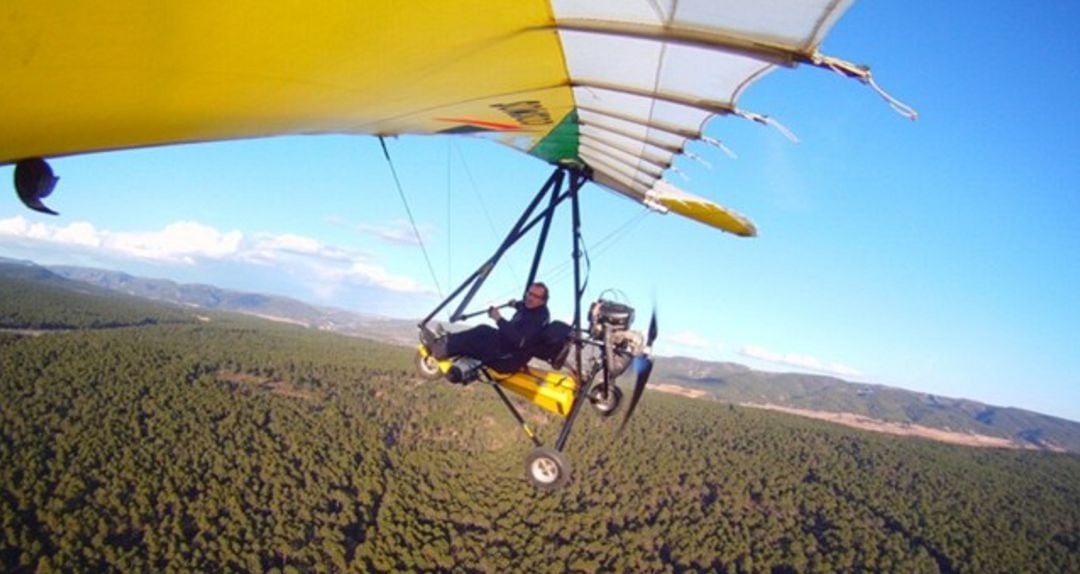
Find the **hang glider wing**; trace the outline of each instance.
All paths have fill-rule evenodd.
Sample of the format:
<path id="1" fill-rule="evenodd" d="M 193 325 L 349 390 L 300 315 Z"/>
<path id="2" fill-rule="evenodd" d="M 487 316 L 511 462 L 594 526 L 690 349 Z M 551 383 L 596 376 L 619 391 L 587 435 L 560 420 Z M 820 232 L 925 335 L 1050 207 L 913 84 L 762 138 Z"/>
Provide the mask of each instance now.
<path id="1" fill-rule="evenodd" d="M 589 167 L 594 181 L 661 211 L 671 211 L 739 235 L 755 235 L 750 221 L 710 201 L 675 189 L 662 176 L 690 140 L 702 139 L 705 122 L 719 114 L 734 114 L 762 122 L 763 118 L 737 109 L 735 100 L 753 82 L 773 68 L 806 63 L 869 80 L 866 70 L 818 54 L 817 47 L 851 0 L 518 0 L 511 2 L 484 0 L 258 2 L 253 0 L 161 2 L 137 0 L 62 3 L 6 0 L 0 8 L 0 105 L 5 117 L 0 135 L 0 165 L 31 158 L 160 145 L 293 134 L 482 134 L 554 164 Z"/>

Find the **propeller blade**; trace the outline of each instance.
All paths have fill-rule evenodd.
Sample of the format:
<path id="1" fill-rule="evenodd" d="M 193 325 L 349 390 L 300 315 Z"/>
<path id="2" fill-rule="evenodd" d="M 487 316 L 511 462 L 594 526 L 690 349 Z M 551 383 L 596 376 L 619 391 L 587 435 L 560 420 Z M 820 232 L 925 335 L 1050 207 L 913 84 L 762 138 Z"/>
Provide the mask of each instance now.
<path id="1" fill-rule="evenodd" d="M 658 327 L 657 316 L 655 308 L 654 308 L 650 322 L 646 346 L 651 347 L 657 337 L 658 333 Z"/>
<path id="2" fill-rule="evenodd" d="M 652 346 L 658 335 L 658 323 L 656 310 L 654 306 L 647 335 L 645 347 L 642 354 L 634 357 L 633 364 L 637 377 L 631 398 L 625 415 L 618 432 L 621 433 L 633 413 L 651 374 L 653 363 L 651 356 Z"/>
<path id="3" fill-rule="evenodd" d="M 625 415 L 618 432 L 621 433 L 625 427 L 629 419 L 633 413 L 651 374 L 653 363 L 652 358 L 645 355 L 642 355 L 634 358 L 634 366 L 637 373 L 637 377 L 631 398 Z"/>

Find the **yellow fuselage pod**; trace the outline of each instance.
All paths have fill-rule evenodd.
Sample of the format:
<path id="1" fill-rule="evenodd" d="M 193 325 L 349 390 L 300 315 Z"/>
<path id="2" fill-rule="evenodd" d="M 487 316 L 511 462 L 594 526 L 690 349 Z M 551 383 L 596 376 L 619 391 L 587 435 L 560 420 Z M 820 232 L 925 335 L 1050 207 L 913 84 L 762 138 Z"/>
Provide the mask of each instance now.
<path id="1" fill-rule="evenodd" d="M 521 396 L 538 406 L 550 412 L 563 416 L 567 416 L 572 408 L 578 383 L 575 378 L 566 373 L 535 368 L 526 366 L 521 370 L 508 374 L 498 372 L 491 369 L 486 369 L 488 375 L 491 379 L 504 388 Z"/>
<path id="2" fill-rule="evenodd" d="M 565 373 L 526 366 L 515 373 L 502 373 L 486 367 L 485 372 L 490 379 L 504 388 L 523 397 L 539 407 L 558 415 L 567 416 L 572 408 L 578 383 L 574 377 Z M 444 375 L 448 373 L 453 365 L 453 361 L 449 359 L 436 360 L 439 369 Z M 430 351 L 421 343 L 417 348 L 422 357 L 429 357 Z"/>
<path id="3" fill-rule="evenodd" d="M 445 374 L 449 373 L 450 369 L 453 365 L 453 361 L 450 359 L 435 359 L 436 362 L 441 373 L 445 375 Z M 430 350 L 423 344 L 419 344 L 417 348 L 420 355 L 425 358 L 431 356 Z"/>

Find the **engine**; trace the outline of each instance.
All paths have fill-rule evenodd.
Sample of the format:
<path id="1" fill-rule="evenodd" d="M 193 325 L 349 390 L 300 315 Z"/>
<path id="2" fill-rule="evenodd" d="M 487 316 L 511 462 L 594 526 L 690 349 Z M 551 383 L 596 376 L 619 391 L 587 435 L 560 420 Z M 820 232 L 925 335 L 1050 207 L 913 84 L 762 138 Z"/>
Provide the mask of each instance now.
<path id="1" fill-rule="evenodd" d="M 615 332 L 628 330 L 632 324 L 635 312 L 633 308 L 626 304 L 601 298 L 590 305 L 589 318 L 589 334 L 593 339 L 602 340 L 606 329 Z"/>
<path id="2" fill-rule="evenodd" d="M 619 376 L 628 369 L 634 356 L 641 353 L 644 347 L 644 337 L 642 333 L 630 329 L 634 319 L 635 310 L 626 303 L 604 298 L 603 295 L 589 307 L 589 337 L 603 344 L 610 374 L 613 378 Z"/>

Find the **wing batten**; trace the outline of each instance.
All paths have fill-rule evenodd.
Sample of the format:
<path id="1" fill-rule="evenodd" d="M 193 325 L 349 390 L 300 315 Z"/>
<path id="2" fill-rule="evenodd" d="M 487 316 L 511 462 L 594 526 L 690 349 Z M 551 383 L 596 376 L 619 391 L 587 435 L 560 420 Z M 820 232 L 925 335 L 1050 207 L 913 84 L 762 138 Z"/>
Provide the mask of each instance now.
<path id="1" fill-rule="evenodd" d="M 690 107 L 713 114 L 729 114 L 735 111 L 734 107 L 727 103 L 696 98 L 680 94 L 665 92 L 657 90 L 648 90 L 628 85 L 622 85 L 584 78 L 572 80 L 572 87 L 616 92 L 637 97 L 647 98 L 659 101 Z"/>
<path id="2" fill-rule="evenodd" d="M 595 173 L 600 173 L 614 176 L 628 184 L 632 183 L 636 186 L 644 186 L 645 191 L 650 189 L 662 179 L 658 176 L 654 176 L 633 166 L 621 165 L 611 156 L 592 153 L 588 150 L 583 150 L 582 157 Z"/>
<path id="3" fill-rule="evenodd" d="M 594 142 L 591 140 L 582 140 L 580 148 L 592 153 L 594 156 L 605 157 L 619 164 L 632 169 L 638 170 L 650 177 L 657 179 L 661 178 L 668 166 L 657 166 L 646 160 L 642 157 L 635 154 L 616 149 L 601 142 Z"/>
<path id="4" fill-rule="evenodd" d="M 733 35 L 698 29 L 624 22 L 608 22 L 580 19 L 561 19 L 557 23 L 545 28 L 559 31 L 611 36 L 688 46 L 713 50 L 746 56 L 780 66 L 793 67 L 800 63 L 813 63 L 813 55 L 803 50 L 770 44 L 756 40 L 743 38 Z"/>
<path id="5" fill-rule="evenodd" d="M 636 125 L 650 131 L 660 131 L 673 136 L 681 140 L 690 139 L 696 137 L 696 132 L 690 129 L 658 121 L 638 118 L 629 114 L 621 113 L 615 110 L 607 110 L 596 108 L 586 105 L 580 105 L 576 107 L 579 111 L 586 112 L 618 120 Z M 677 151 L 681 151 L 681 148 L 676 148 Z"/>
<path id="6" fill-rule="evenodd" d="M 686 142 L 687 137 L 664 137 L 668 132 L 647 124 L 634 124 L 638 128 L 644 130 L 645 134 L 639 134 L 633 130 L 625 128 L 625 126 L 613 125 L 607 122 L 590 119 L 583 114 L 578 116 L 582 128 L 591 128 L 619 136 L 654 147 L 673 155 L 683 152 L 683 146 Z"/>
<path id="7" fill-rule="evenodd" d="M 645 162 L 663 171 L 671 167 L 674 154 L 668 154 L 664 157 L 643 148 L 647 147 L 645 143 L 638 141 L 638 148 L 636 149 L 631 146 L 625 146 L 620 140 L 604 139 L 598 138 L 589 134 L 587 130 L 583 129 L 580 133 L 580 137 L 583 145 L 589 141 L 594 147 L 598 146 L 611 149 L 621 153 L 636 157 Z"/>

